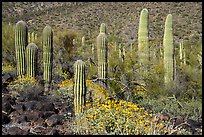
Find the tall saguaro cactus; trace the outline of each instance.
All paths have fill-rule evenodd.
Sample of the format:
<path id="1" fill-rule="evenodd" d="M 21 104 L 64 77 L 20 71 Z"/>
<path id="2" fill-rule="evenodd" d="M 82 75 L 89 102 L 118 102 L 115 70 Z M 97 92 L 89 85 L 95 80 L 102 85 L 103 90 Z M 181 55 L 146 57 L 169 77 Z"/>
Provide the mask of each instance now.
<path id="1" fill-rule="evenodd" d="M 38 48 L 36 44 L 32 43 L 30 43 L 26 48 L 26 56 L 27 72 L 27 76 L 30 77 L 35 77 L 36 75 L 37 64 L 37 60 Z"/>
<path id="2" fill-rule="evenodd" d="M 145 64 L 145 67 L 148 62 L 149 58 L 149 44 L 148 23 L 148 10 L 146 9 L 144 9 L 141 11 L 139 23 L 138 38 L 138 58 L 139 58 L 138 60 L 140 64 Z"/>
<path id="3" fill-rule="evenodd" d="M 106 33 L 106 26 L 103 22 L 100 27 L 100 32 L 98 36 L 96 41 L 97 49 L 98 65 L 98 76 L 100 84 L 105 85 L 103 86 L 107 87 L 107 84 L 108 80 L 107 82 L 108 68 L 108 43 Z"/>
<path id="4" fill-rule="evenodd" d="M 164 53 L 164 81 L 166 86 L 173 83 L 174 77 L 174 50 L 173 41 L 172 24 L 172 15 L 170 14 L 169 13 L 166 19 L 165 26 L 165 28 L 163 41 Z"/>
<path id="5" fill-rule="evenodd" d="M 17 70 L 17 76 L 21 78 L 25 73 L 25 50 L 28 43 L 27 39 L 28 35 L 28 30 L 27 25 L 24 21 L 21 21 L 17 22 L 15 30 L 15 46 L 16 54 Z"/>
<path id="6" fill-rule="evenodd" d="M 84 110 L 82 109 L 85 104 L 86 87 L 85 69 L 85 63 L 81 60 L 77 60 L 74 65 L 74 105 L 75 115 L 76 115 L 82 112 Z"/>
<path id="7" fill-rule="evenodd" d="M 43 36 L 42 40 L 43 48 L 43 61 L 44 71 L 43 76 L 45 84 L 45 91 L 46 93 L 49 89 L 49 85 L 51 81 L 52 75 L 52 65 L 53 49 L 53 32 L 51 27 L 50 26 L 46 26 L 43 31 Z"/>

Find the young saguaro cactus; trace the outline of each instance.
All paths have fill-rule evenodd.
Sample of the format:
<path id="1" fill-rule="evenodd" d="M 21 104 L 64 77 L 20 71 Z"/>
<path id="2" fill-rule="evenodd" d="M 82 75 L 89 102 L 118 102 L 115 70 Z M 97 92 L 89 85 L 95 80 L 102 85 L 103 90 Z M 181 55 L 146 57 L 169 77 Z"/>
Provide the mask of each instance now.
<path id="1" fill-rule="evenodd" d="M 139 58 L 138 60 L 140 64 L 145 64 L 145 66 L 148 62 L 149 58 L 149 44 L 148 23 L 148 10 L 146 9 L 144 9 L 141 11 L 139 23 L 138 38 L 138 58 Z"/>
<path id="2" fill-rule="evenodd" d="M 74 105 L 75 115 L 76 115 L 82 112 L 83 111 L 83 107 L 85 104 L 86 87 L 85 69 L 85 63 L 81 60 L 77 60 L 74 65 Z"/>
<path id="3" fill-rule="evenodd" d="M 166 17 L 165 28 L 163 41 L 164 53 L 164 79 L 165 85 L 169 85 L 169 84 L 173 83 L 174 77 L 174 50 L 173 41 L 172 24 L 172 15 L 170 14 L 168 14 L 167 19 Z"/>
<path id="4" fill-rule="evenodd" d="M 99 82 L 100 84 L 105 86 L 106 88 L 107 86 L 107 84 L 108 80 L 107 82 L 108 68 L 108 43 L 106 33 L 106 27 L 104 23 L 102 23 L 100 27 L 100 32 L 98 36 L 97 37 L 96 43 L 97 47 L 97 51 L 98 63 L 98 74 Z"/>
<path id="5" fill-rule="evenodd" d="M 16 55 L 17 71 L 17 76 L 21 78 L 25 73 L 25 50 L 28 43 L 27 39 L 28 35 L 28 30 L 27 25 L 24 21 L 21 21 L 17 22 L 15 30 L 15 45 Z"/>
<path id="6" fill-rule="evenodd" d="M 53 49 L 53 32 L 51 27 L 50 26 L 46 26 L 43 31 L 42 46 L 43 44 L 43 63 L 44 69 L 43 76 L 45 84 L 45 91 L 46 93 L 49 89 L 49 85 L 51 81 L 52 75 L 52 65 Z"/>
<path id="7" fill-rule="evenodd" d="M 26 56 L 27 72 L 27 76 L 30 77 L 35 77 L 36 75 L 37 64 L 37 60 L 38 48 L 36 44 L 32 43 L 30 43 L 26 48 Z"/>
<path id="8" fill-rule="evenodd" d="M 83 36 L 82 39 L 82 46 L 85 46 L 85 36 Z"/>

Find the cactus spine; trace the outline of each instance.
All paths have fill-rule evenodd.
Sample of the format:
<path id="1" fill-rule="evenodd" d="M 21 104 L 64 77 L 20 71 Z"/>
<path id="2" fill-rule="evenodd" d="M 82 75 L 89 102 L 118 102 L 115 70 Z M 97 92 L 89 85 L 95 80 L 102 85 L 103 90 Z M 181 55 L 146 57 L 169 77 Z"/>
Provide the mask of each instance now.
<path id="1" fill-rule="evenodd" d="M 34 77 L 36 76 L 37 62 L 37 57 L 38 47 L 35 45 L 37 44 L 31 43 L 26 47 L 26 56 L 27 72 L 27 76 L 30 77 Z"/>
<path id="2" fill-rule="evenodd" d="M 76 115 L 82 112 L 82 109 L 85 104 L 86 87 L 85 69 L 85 63 L 81 60 L 77 60 L 74 65 L 74 105 L 75 115 Z"/>
<path id="3" fill-rule="evenodd" d="M 15 32 L 15 46 L 16 54 L 17 70 L 17 76 L 21 78 L 25 73 L 25 50 L 28 43 L 27 39 L 28 35 L 27 32 L 28 34 L 28 29 L 26 23 L 23 21 L 19 21 L 18 23 L 17 21 Z"/>
<path id="4" fill-rule="evenodd" d="M 169 85 L 169 84 L 173 83 L 174 77 L 174 51 L 173 42 L 172 25 L 172 16 L 173 15 L 169 14 L 166 19 L 165 26 L 164 36 L 163 40 L 164 54 L 164 76 L 165 74 L 164 79 L 165 85 Z"/>
<path id="5" fill-rule="evenodd" d="M 43 60 L 44 70 L 43 77 L 45 84 L 45 91 L 46 93 L 49 89 L 49 85 L 51 81 L 52 75 L 52 64 L 51 60 L 52 62 L 53 46 L 53 35 L 52 28 L 50 26 L 46 26 L 43 31 L 43 36 L 42 40 L 43 48 Z"/>
<path id="6" fill-rule="evenodd" d="M 148 31 L 148 10 L 146 9 L 144 9 L 141 11 L 139 23 L 138 38 L 138 56 L 139 60 L 138 58 L 140 64 L 145 64 L 145 67 L 148 62 L 149 58 L 149 46 Z"/>
<path id="7" fill-rule="evenodd" d="M 99 83 L 105 86 L 106 88 L 107 86 L 107 81 L 108 83 L 107 79 L 108 71 L 107 73 L 108 69 L 108 62 L 107 64 L 108 60 L 108 43 L 106 33 L 106 27 L 104 23 L 102 23 L 100 27 L 100 32 L 97 38 L 96 45 L 97 43 L 97 48 L 98 64 L 98 73 Z"/>

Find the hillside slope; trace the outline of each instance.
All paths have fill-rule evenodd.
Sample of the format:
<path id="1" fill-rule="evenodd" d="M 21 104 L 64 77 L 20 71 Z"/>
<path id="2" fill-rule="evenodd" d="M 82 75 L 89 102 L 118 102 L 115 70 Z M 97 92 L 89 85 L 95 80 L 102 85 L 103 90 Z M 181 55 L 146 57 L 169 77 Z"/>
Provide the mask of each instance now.
<path id="1" fill-rule="evenodd" d="M 173 16 L 173 26 L 174 38 L 177 43 L 181 39 L 187 39 L 191 36 L 196 35 L 197 38 L 202 36 L 202 2 L 60 2 L 2 2 L 2 20 L 5 22 L 10 22 L 15 23 L 19 20 L 26 20 L 29 26 L 29 29 L 34 30 L 42 31 L 45 25 L 49 24 L 55 29 L 62 29 L 66 28 L 78 30 L 84 32 L 87 37 L 97 37 L 99 27 L 102 22 L 106 23 L 108 27 L 108 31 L 109 35 L 113 34 L 118 35 L 123 38 L 127 35 L 133 37 L 137 37 L 138 26 L 139 18 L 140 13 L 143 8 L 147 8 L 149 12 L 149 28 L 150 38 L 157 39 L 161 40 L 163 36 L 164 26 L 166 16 L 171 13 Z"/>

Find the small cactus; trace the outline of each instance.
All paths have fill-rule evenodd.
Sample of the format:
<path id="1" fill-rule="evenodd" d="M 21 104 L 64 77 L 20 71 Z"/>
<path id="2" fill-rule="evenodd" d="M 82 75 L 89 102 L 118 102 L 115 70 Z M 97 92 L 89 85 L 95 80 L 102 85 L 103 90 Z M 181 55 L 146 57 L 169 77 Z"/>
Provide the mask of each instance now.
<path id="1" fill-rule="evenodd" d="M 83 36 L 82 39 L 82 47 L 86 46 L 85 45 L 85 36 Z"/>
<path id="2" fill-rule="evenodd" d="M 30 33 L 32 32 L 28 32 L 28 43 L 33 43 L 37 38 L 37 34 L 34 32 Z"/>
<path id="3" fill-rule="evenodd" d="M 164 36 L 163 40 L 164 54 L 164 76 L 165 74 L 164 79 L 165 85 L 168 85 L 172 83 L 174 79 L 174 50 L 173 41 L 172 24 L 172 16 L 173 15 L 169 14 L 166 19 L 165 26 Z"/>
<path id="4" fill-rule="evenodd" d="M 15 46 L 16 54 L 17 70 L 17 76 L 21 78 L 25 73 L 25 50 L 28 43 L 27 39 L 28 35 L 28 30 L 27 25 L 24 21 L 21 21 L 17 22 L 15 30 Z"/>
<path id="5" fill-rule="evenodd" d="M 37 44 L 31 43 L 26 47 L 26 56 L 27 72 L 27 76 L 30 77 L 35 77 L 36 75 L 37 63 L 37 59 L 38 47 L 35 45 Z"/>
<path id="6" fill-rule="evenodd" d="M 105 86 L 106 88 L 107 86 L 107 77 L 108 71 L 107 73 L 108 69 L 108 44 L 107 37 L 105 31 L 106 33 L 106 27 L 104 23 L 102 23 L 100 27 L 100 32 L 97 38 L 96 42 L 97 48 L 98 64 L 98 76 L 99 82 L 100 84 Z"/>
<path id="7" fill-rule="evenodd" d="M 74 65 L 74 107 L 75 115 L 76 115 L 82 112 L 83 111 L 83 107 L 85 104 L 86 87 L 85 69 L 85 63 L 81 60 L 77 60 Z"/>
<path id="8" fill-rule="evenodd" d="M 124 50 L 123 52 L 124 48 L 120 42 L 119 44 L 119 58 L 122 63 L 124 60 Z"/>
<path id="9" fill-rule="evenodd" d="M 43 31 L 42 46 L 43 44 L 43 62 L 44 70 L 43 77 L 45 84 L 45 91 L 46 93 L 49 89 L 49 85 L 51 81 L 52 75 L 52 65 L 53 49 L 53 32 L 50 26 L 46 26 Z"/>
<path id="10" fill-rule="evenodd" d="M 149 46 L 148 25 L 148 10 L 146 9 L 144 9 L 141 11 L 139 24 L 138 37 L 138 52 L 139 62 L 140 64 L 144 64 L 146 65 L 148 63 L 149 59 Z"/>

